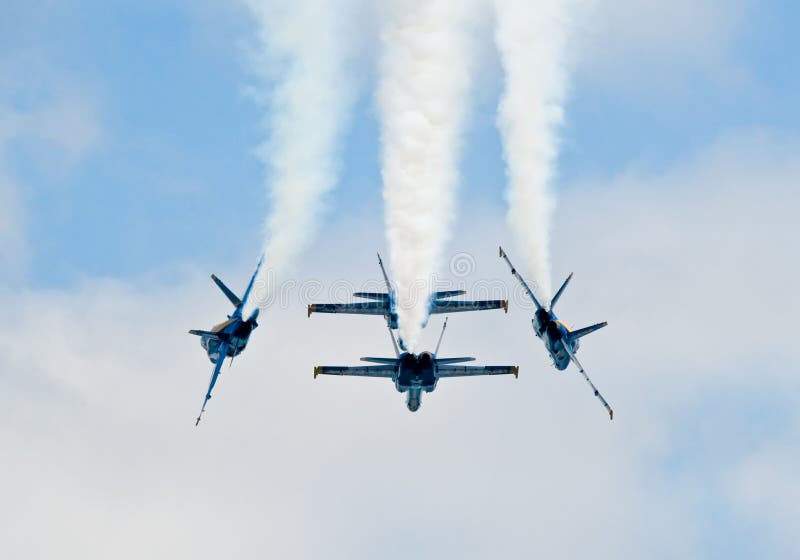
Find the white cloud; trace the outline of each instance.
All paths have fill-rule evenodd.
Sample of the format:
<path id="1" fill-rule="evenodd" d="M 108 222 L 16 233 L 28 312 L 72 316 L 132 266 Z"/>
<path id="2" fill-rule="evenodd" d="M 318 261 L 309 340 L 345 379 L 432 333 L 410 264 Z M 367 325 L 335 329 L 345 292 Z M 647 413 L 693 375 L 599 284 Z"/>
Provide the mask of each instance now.
<path id="1" fill-rule="evenodd" d="M 702 336 L 702 348 L 685 356 L 709 365 L 736 367 L 747 356 L 772 350 L 782 357 L 788 348 L 775 348 L 777 334 L 789 329 L 800 308 L 796 298 L 791 297 L 792 278 L 800 271 L 790 255 L 797 228 L 793 216 L 797 201 L 796 178 L 800 172 L 796 138 L 776 136 L 760 131 L 739 131 L 662 175 L 630 172 L 614 180 L 589 183 L 568 188 L 560 200 L 556 237 L 563 240 L 564 251 L 555 250 L 562 262 L 605 271 L 592 288 L 594 304 L 620 310 L 622 326 L 633 333 L 645 328 L 651 336 L 644 342 L 656 353 L 661 343 L 695 322 L 700 332 L 726 332 L 726 336 Z M 728 330 L 728 326 L 740 324 L 741 328 Z"/>
<path id="2" fill-rule="evenodd" d="M 26 132 L 37 139 L 51 144 L 66 156 L 68 164 L 74 164 L 96 147 L 101 140 L 102 132 L 95 105 L 86 99 L 70 94 L 70 96 L 60 97 L 54 100 L 52 104 L 44 107 L 34 113 L 27 115 L 27 125 Z"/>
<path id="3" fill-rule="evenodd" d="M 164 552 L 175 558 L 243 558 L 464 557 L 704 557 L 703 542 L 731 537 L 716 527 L 699 534 L 709 507 L 669 465 L 682 462 L 702 481 L 729 476 L 735 482 L 777 470 L 787 485 L 796 480 L 797 450 L 781 447 L 779 463 L 768 454 L 747 464 L 726 456 L 721 473 L 685 449 L 682 417 L 706 405 L 724 409 L 725 419 L 739 416 L 717 400 L 719 384 L 797 395 L 797 366 L 790 356 L 790 325 L 797 313 L 792 284 L 797 265 L 785 257 L 796 234 L 796 141 L 768 138 L 725 141 L 683 166 L 660 176 L 631 174 L 617 180 L 567 189 L 557 215 L 554 254 L 557 271 L 574 264 L 577 276 L 559 304 L 562 317 L 577 324 L 608 318 L 610 327 L 585 340 L 582 359 L 618 412 L 611 424 L 576 372 L 555 373 L 530 330 L 530 316 L 512 302 L 510 313 L 463 314 L 452 319 L 442 353 L 475 355 L 484 363 L 520 363 L 520 379 L 451 380 L 426 397 L 419 413 L 410 414 L 389 382 L 345 378 L 311 379 L 314 364 L 355 364 L 360 355 L 392 352 L 380 318 L 322 316 L 306 319 L 303 305 L 266 309 L 248 351 L 224 372 L 201 426 L 193 426 L 211 366 L 187 328 L 206 328 L 229 309 L 226 301 L 199 272 L 162 288 L 158 283 L 89 281 L 73 290 L 1 295 L 0 348 L 4 406 L 0 408 L 0 442 L 6 450 L 0 492 L 8 506 L 0 514 L 4 551 L 11 557 L 138 558 Z M 326 236 L 308 255 L 304 267 L 328 286 L 337 273 L 356 279 L 378 276 L 372 258 L 374 237 L 360 233 Z M 508 235 L 498 214 L 479 230 L 466 223 L 458 248 L 475 250 L 481 276 L 508 279 L 495 244 Z M 762 515 L 770 525 L 797 515 L 792 507 L 763 508 L 774 488 L 757 484 L 740 492 L 743 518 Z M 725 431 L 703 440 L 711 453 L 722 452 L 739 434 Z M 438 319 L 432 319 L 421 346 L 434 344 Z M 240 278 L 222 274 L 234 288 L 246 279 Z M 757 433 L 769 452 L 768 432 Z M 754 538 L 745 530 L 734 539 Z"/>
<path id="4" fill-rule="evenodd" d="M 749 0 L 679 0 L 671 2 L 661 2 L 657 0 L 620 0 L 615 2 L 596 2 L 580 21 L 576 39 L 580 52 L 578 70 L 578 78 L 598 87 L 616 92 L 636 92 L 632 99 L 640 98 L 644 92 L 669 98 L 687 87 L 689 81 L 696 81 L 699 77 L 724 84 L 741 83 L 744 78 L 733 54 L 735 42 L 747 20 L 749 10 L 753 9 Z"/>
<path id="5" fill-rule="evenodd" d="M 800 460 L 797 443 L 800 432 L 796 429 L 789 429 L 782 437 L 768 442 L 745 458 L 729 474 L 726 481 L 734 507 L 750 521 L 757 523 L 765 529 L 776 552 L 784 557 L 796 557 L 800 552 L 800 544 L 797 539 L 797 528 L 800 524 Z"/>

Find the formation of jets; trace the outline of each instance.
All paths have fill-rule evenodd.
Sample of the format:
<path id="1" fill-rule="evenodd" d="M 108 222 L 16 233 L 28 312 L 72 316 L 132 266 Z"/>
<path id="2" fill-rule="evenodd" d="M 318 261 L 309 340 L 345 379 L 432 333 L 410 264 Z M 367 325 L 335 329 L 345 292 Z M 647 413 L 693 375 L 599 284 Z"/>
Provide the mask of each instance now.
<path id="1" fill-rule="evenodd" d="M 398 329 L 398 321 L 395 292 L 389 279 L 382 261 L 380 254 L 378 254 L 378 261 L 387 289 L 386 293 L 363 292 L 353 293 L 355 297 L 375 301 L 352 303 L 309 304 L 308 309 L 308 317 L 313 313 L 336 313 L 370 315 L 381 315 L 386 319 L 389 329 L 394 330 Z M 430 297 L 428 303 L 428 315 L 470 311 L 498 309 L 502 308 L 507 312 L 508 304 L 506 300 L 464 301 L 449 299 L 466 294 L 462 289 L 454 291 L 436 291 Z M 400 338 L 399 343 L 401 349 L 405 350 L 405 343 Z"/>
<path id="2" fill-rule="evenodd" d="M 318 366 L 314 368 L 314 378 L 323 375 L 370 377 L 391 379 L 399 393 L 407 393 L 406 406 L 412 413 L 420 409 L 422 392 L 432 392 L 441 378 L 493 375 L 518 375 L 519 366 L 467 366 L 461 364 L 474 361 L 473 357 L 439 357 L 439 351 L 447 324 L 446 318 L 437 344 L 433 352 L 412 353 L 407 350 L 402 339 L 396 339 L 394 332 L 398 327 L 396 295 L 379 254 L 378 261 L 387 288 L 387 292 L 355 292 L 353 296 L 370 301 L 351 303 L 334 303 L 312 304 L 308 306 L 308 315 L 315 313 L 339 313 L 384 316 L 394 351 L 395 357 L 363 357 L 360 361 L 372 364 L 365 366 Z M 572 277 L 571 273 L 553 297 L 548 308 L 541 304 L 534 293 L 513 265 L 501 246 L 499 253 L 536 307 L 532 321 L 534 333 L 544 344 L 556 368 L 562 371 L 573 363 L 613 420 L 613 410 L 595 386 L 576 357 L 580 338 L 607 325 L 603 322 L 573 331 L 556 317 L 553 309 Z M 235 309 L 227 320 L 207 330 L 191 330 L 190 333 L 201 337 L 200 341 L 214 367 L 202 407 L 194 425 L 199 423 L 220 373 L 225 358 L 230 357 L 231 361 L 246 348 L 251 333 L 257 327 L 258 307 L 247 318 L 242 315 L 263 260 L 262 256 L 241 300 L 223 282 L 212 274 L 212 279 L 233 305 Z M 428 302 L 428 314 L 447 314 L 456 312 L 501 309 L 507 312 L 509 303 L 505 300 L 464 301 L 451 299 L 466 294 L 463 290 L 433 292 Z"/>

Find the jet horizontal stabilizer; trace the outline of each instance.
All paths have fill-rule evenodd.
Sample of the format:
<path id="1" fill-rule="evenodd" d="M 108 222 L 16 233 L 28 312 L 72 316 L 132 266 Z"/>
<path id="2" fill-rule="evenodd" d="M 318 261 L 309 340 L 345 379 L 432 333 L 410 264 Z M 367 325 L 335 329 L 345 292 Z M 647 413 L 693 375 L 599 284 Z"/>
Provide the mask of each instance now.
<path id="1" fill-rule="evenodd" d="M 392 358 L 370 357 L 363 357 L 359 360 L 366 362 L 381 364 L 393 365 L 398 362 L 398 358 Z"/>
<path id="2" fill-rule="evenodd" d="M 461 363 L 475 361 L 476 358 L 472 357 L 455 357 L 451 358 L 437 358 L 436 360 L 437 364 L 441 364 L 441 365 Z"/>
<path id="3" fill-rule="evenodd" d="M 580 338 L 608 325 L 606 321 L 599 323 L 583 328 L 574 331 L 570 331 L 568 335 L 571 340 L 575 340 Z"/>
<path id="4" fill-rule="evenodd" d="M 191 334 L 203 337 L 212 338 L 218 340 L 222 340 L 218 333 L 210 331 L 201 330 L 197 330 L 193 329 L 188 331 L 190 335 Z"/>

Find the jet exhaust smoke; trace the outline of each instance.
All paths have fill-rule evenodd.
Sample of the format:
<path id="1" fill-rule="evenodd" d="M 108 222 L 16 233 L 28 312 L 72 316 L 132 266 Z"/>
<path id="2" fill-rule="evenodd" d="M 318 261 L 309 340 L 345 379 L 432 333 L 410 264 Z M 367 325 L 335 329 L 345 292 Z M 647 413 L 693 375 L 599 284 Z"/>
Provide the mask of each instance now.
<path id="1" fill-rule="evenodd" d="M 544 305 L 552 295 L 549 245 L 551 216 L 554 208 L 554 198 L 550 190 L 558 148 L 557 132 L 563 121 L 563 107 L 567 91 L 566 58 L 565 48 L 569 30 L 568 16 L 575 1 L 549 0 L 530 2 L 511 0 L 495 0 L 496 20 L 495 38 L 505 75 L 505 87 L 498 110 L 497 122 L 502 138 L 508 181 L 507 195 L 509 206 L 507 218 L 534 278 Z"/>
<path id="2" fill-rule="evenodd" d="M 382 167 L 387 235 L 396 288 L 400 336 L 409 350 L 415 349 L 427 314 L 433 274 L 441 262 L 453 219 L 455 190 L 458 182 L 457 163 L 469 85 L 470 36 L 468 25 L 475 4 L 471 0 L 412 0 L 393 4 L 386 14 L 381 36 L 382 52 L 379 68 L 378 100 L 380 109 L 382 149 Z"/>
<path id="3" fill-rule="evenodd" d="M 260 148 L 260 155 L 269 170 L 267 185 L 270 207 L 265 226 L 264 266 L 255 281 L 254 294 L 245 305 L 243 315 L 248 318 L 255 308 L 267 302 L 267 279 L 270 273 L 285 274 L 295 257 L 309 245 L 317 230 L 323 198 L 334 186 L 337 178 L 339 146 L 357 91 L 349 66 L 356 48 L 355 32 L 349 28 L 360 0 L 345 0 L 333 6 L 322 0 L 294 0 L 290 2 L 275 0 L 246 0 L 258 24 L 258 40 L 254 59 L 257 73 L 265 86 L 254 92 L 257 100 L 270 109 L 265 125 L 269 132 L 269 140 Z"/>

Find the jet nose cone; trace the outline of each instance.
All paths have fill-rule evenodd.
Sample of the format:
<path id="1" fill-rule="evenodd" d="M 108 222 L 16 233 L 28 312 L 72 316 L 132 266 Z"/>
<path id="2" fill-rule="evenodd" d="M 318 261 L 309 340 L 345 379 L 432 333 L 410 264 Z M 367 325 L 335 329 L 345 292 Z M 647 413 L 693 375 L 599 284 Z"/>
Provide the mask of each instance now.
<path id="1" fill-rule="evenodd" d="M 417 391 L 413 390 L 408 394 L 407 405 L 408 409 L 412 412 L 416 412 L 419 408 L 421 404 L 421 394 Z"/>

